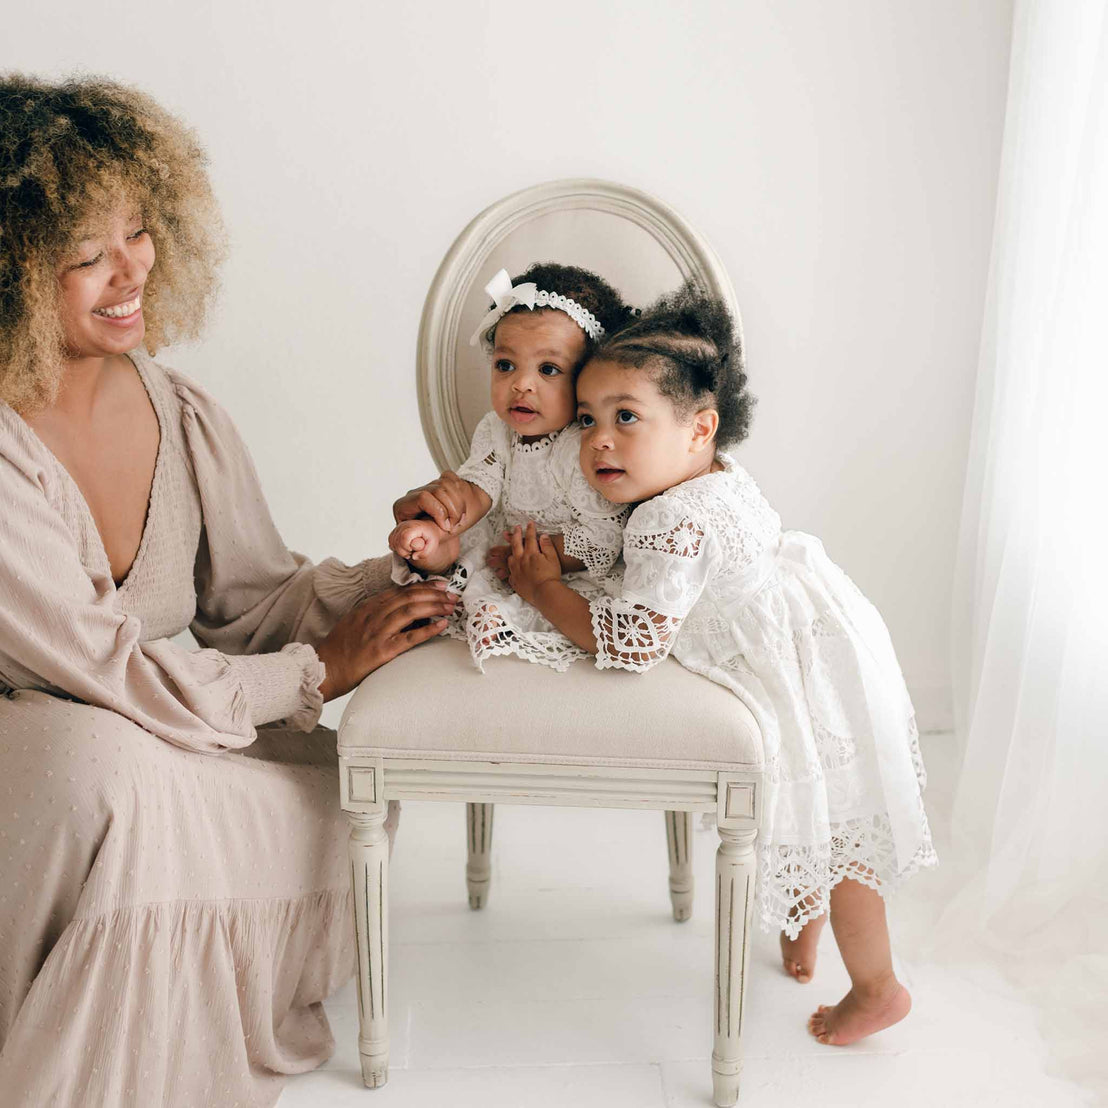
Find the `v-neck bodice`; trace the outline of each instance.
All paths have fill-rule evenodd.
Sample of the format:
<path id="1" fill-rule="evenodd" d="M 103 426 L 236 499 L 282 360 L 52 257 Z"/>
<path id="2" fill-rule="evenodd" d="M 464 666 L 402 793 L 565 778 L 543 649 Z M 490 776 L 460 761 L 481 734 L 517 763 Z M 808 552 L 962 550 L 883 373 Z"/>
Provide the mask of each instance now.
<path id="1" fill-rule="evenodd" d="M 88 502 L 74 478 L 28 425 L 28 433 L 35 437 L 49 461 L 56 492 L 56 503 L 77 541 L 82 564 L 97 581 L 102 592 L 112 592 L 115 609 L 142 622 L 142 641 L 175 636 L 188 626 L 196 611 L 194 568 L 201 527 L 200 502 L 185 447 L 179 406 L 171 383 L 164 373 L 151 373 L 146 357 L 137 353 L 130 356 L 150 400 L 159 426 L 159 442 L 143 529 L 137 551 L 125 578 L 116 584 L 104 542 Z"/>

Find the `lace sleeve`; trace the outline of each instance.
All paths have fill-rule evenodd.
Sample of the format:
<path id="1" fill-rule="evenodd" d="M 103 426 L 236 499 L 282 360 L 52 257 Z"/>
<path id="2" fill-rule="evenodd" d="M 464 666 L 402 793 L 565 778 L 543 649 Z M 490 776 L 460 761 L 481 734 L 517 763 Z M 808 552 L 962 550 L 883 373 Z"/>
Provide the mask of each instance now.
<path id="1" fill-rule="evenodd" d="M 488 494 L 494 505 L 499 502 L 504 480 L 505 465 L 509 449 L 509 441 L 507 428 L 494 412 L 489 412 L 482 418 L 473 434 L 470 454 L 457 471 L 460 477 L 479 487 Z"/>
<path id="2" fill-rule="evenodd" d="M 621 668 L 642 672 L 665 658 L 674 644 L 683 619 L 697 602 L 712 572 L 715 561 L 710 533 L 705 522 L 684 514 L 678 504 L 660 498 L 643 504 L 633 513 L 624 534 L 623 551 L 627 567 L 621 598 L 601 597 L 591 603 L 592 628 L 597 642 L 597 668 Z"/>
<path id="3" fill-rule="evenodd" d="M 599 669 L 620 668 L 642 673 L 664 659 L 671 649 L 681 622 L 680 619 L 655 612 L 645 606 L 619 598 L 601 597 L 590 604 L 592 627 L 597 645 L 596 665 Z"/>

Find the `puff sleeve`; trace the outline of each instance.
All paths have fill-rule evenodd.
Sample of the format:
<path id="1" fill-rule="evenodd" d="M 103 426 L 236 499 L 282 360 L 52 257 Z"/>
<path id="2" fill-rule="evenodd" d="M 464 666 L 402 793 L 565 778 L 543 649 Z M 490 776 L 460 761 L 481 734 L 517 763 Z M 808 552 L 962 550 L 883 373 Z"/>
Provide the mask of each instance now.
<path id="1" fill-rule="evenodd" d="M 191 629 L 198 642 L 228 656 L 257 711 L 308 729 L 316 723 L 322 703 L 317 687 L 321 678 L 305 672 L 298 684 L 279 658 L 283 652 L 298 653 L 294 644 L 312 644 L 325 637 L 340 617 L 367 597 L 389 586 L 390 557 L 369 559 L 351 567 L 331 558 L 316 565 L 286 548 L 272 521 L 251 458 L 228 415 L 203 389 L 178 374 L 171 373 L 180 401 L 185 440 L 201 501 L 203 523 L 195 570 L 197 609 Z M 299 702 L 292 714 L 284 710 L 294 692 Z"/>
<path id="2" fill-rule="evenodd" d="M 707 521 L 692 515 L 678 501 L 662 496 L 638 506 L 632 514 L 623 533 L 623 549 L 626 568 L 620 597 L 601 596 L 590 603 L 592 627 L 597 643 L 597 668 L 624 668 L 642 672 L 664 659 L 672 648 L 683 620 L 695 605 L 716 565 L 715 546 Z"/>
<path id="3" fill-rule="evenodd" d="M 0 433 L 0 490 L 5 508 L 0 514 L 0 682 L 12 689 L 37 689 L 114 711 L 158 736 L 187 749 L 210 753 L 248 745 L 256 735 L 248 692 L 230 660 L 214 650 L 190 650 L 165 639 L 141 642 L 142 621 L 115 609 L 116 588 L 108 572 L 90 572 L 82 562 L 75 535 L 49 496 L 51 474 L 28 441 L 13 433 L 11 410 Z M 288 687 L 295 691 L 321 669 L 310 647 L 295 647 L 272 665 L 288 673 Z"/>
<path id="4" fill-rule="evenodd" d="M 470 454 L 457 471 L 459 477 L 476 485 L 488 494 L 494 506 L 498 504 L 502 492 L 506 467 L 510 452 L 510 434 L 507 428 L 495 413 L 490 411 L 479 422 L 472 436 Z"/>
<path id="5" fill-rule="evenodd" d="M 242 496 L 239 561 L 226 568 L 220 543 L 204 539 L 196 575 L 203 592 L 194 629 L 203 649 L 190 649 L 167 638 L 143 640 L 142 620 L 117 609 L 117 591 L 107 565 L 91 567 L 78 532 L 62 510 L 61 467 L 11 409 L 0 404 L 0 657 L 0 690 L 36 689 L 114 711 L 159 737 L 189 750 L 210 753 L 248 746 L 260 724 L 281 720 L 308 730 L 317 720 L 322 701 L 318 688 L 325 672 L 310 642 L 376 582 L 381 573 L 373 562 L 348 569 L 337 564 L 314 567 L 281 548 L 263 544 L 255 561 L 247 544 L 264 531 L 256 518 L 265 512 L 252 470 L 235 435 L 230 451 L 225 427 L 211 437 L 210 450 L 224 459 L 216 478 L 228 481 L 225 488 L 211 486 L 212 471 L 196 467 L 207 513 L 212 497 Z M 195 410 L 189 420 L 203 419 Z"/>

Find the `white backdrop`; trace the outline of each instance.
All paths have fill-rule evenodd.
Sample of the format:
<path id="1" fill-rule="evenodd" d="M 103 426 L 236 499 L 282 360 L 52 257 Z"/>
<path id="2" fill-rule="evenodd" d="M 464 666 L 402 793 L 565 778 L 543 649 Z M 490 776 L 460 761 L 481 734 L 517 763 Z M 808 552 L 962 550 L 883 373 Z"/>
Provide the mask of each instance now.
<path id="1" fill-rule="evenodd" d="M 598 176 L 640 187 L 672 204 L 713 243 L 729 270 L 743 309 L 752 384 L 761 401 L 743 459 L 790 526 L 814 532 L 885 614 L 926 727 L 948 720 L 951 585 L 1001 140 L 1011 18 L 1011 0 L 823 0 L 521 4 L 504 2 L 267 4 L 237 0 L 135 4 L 40 0 L 5 7 L 0 35 L 0 67 L 56 77 L 81 69 L 139 84 L 195 126 L 206 143 L 233 245 L 218 316 L 202 344 L 162 355 L 209 385 L 232 412 L 254 453 L 277 522 L 291 547 L 350 560 L 383 550 L 394 495 L 433 472 L 420 430 L 414 375 L 416 333 L 425 290 L 453 237 L 479 209 L 510 191 L 553 177 Z"/>

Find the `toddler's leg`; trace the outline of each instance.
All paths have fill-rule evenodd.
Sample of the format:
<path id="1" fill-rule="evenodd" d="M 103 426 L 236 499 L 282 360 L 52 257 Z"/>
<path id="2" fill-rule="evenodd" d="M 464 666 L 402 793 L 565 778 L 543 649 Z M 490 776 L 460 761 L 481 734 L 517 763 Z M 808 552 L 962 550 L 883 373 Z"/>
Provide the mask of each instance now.
<path id="1" fill-rule="evenodd" d="M 856 881 L 844 879 L 832 891 L 830 917 L 835 938 L 852 983 L 851 991 L 835 1006 L 820 1006 L 809 1019 L 808 1029 L 820 1042 L 831 1045 L 846 1045 L 900 1021 L 908 1014 L 912 1003 L 908 992 L 898 981 L 893 970 L 884 901 L 878 892 Z"/>
<path id="2" fill-rule="evenodd" d="M 827 922 L 827 911 L 819 916 L 811 919 L 801 930 L 796 939 L 790 939 L 783 931 L 780 937 L 781 952 L 785 971 L 799 983 L 805 984 L 810 982 L 814 973 L 819 938 Z"/>

